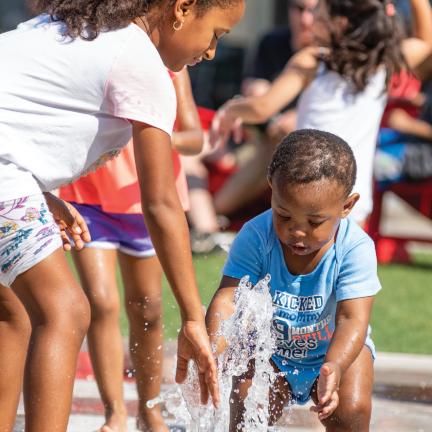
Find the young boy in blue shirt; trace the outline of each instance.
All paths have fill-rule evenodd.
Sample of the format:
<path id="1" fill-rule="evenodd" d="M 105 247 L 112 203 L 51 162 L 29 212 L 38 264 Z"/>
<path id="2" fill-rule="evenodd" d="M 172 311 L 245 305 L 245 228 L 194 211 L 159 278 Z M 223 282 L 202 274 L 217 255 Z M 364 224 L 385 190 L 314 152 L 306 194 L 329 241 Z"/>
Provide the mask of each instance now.
<path id="1" fill-rule="evenodd" d="M 252 283 L 256 283 L 267 274 L 271 275 L 270 290 L 275 308 L 273 324 L 277 339 L 277 349 L 271 360 L 274 367 L 280 373 L 270 392 L 270 424 L 276 422 L 282 414 L 283 408 L 289 401 L 305 404 L 311 397 L 315 404 L 313 408 L 328 432 L 369 431 L 375 350 L 370 335 L 369 320 L 374 296 L 380 289 L 374 244 L 364 231 L 348 216 L 360 196 L 352 191 L 356 176 L 356 163 L 351 149 L 347 143 L 333 134 L 314 130 L 299 130 L 287 136 L 278 147 L 270 164 L 268 176 L 272 192 L 272 208 L 248 222 L 236 237 L 224 268 L 222 280 L 207 313 L 208 330 L 219 351 L 224 350 L 224 342 L 216 337 L 221 321 L 229 317 L 234 311 L 234 292 L 242 276 L 249 275 Z M 253 365 L 249 365 L 249 372 L 233 381 L 230 431 L 242 430 L 243 404 L 253 376 Z"/>

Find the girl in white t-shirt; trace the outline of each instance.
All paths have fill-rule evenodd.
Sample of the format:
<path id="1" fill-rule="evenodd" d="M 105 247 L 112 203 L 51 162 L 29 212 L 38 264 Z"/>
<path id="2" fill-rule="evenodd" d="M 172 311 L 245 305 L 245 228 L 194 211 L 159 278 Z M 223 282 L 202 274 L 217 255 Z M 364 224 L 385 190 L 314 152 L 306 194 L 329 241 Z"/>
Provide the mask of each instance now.
<path id="1" fill-rule="evenodd" d="M 373 158 L 379 126 L 386 101 L 386 87 L 392 74 L 399 72 L 406 64 L 412 68 L 418 66 L 431 51 L 432 35 L 432 13 L 428 0 L 411 0 L 413 20 L 416 25 L 415 37 L 402 42 L 394 4 L 389 0 L 324 0 L 319 3 L 314 29 L 318 46 L 303 49 L 292 58 L 283 72 L 264 95 L 232 100 L 220 108 L 213 125 L 214 140 L 223 142 L 234 126 L 242 123 L 255 124 L 265 122 L 302 92 L 298 105 L 297 129 L 316 129 L 330 132 L 344 139 L 352 147 L 358 166 L 357 182 L 353 190 L 360 194 L 360 200 L 352 214 L 358 223 L 363 225 L 372 208 L 372 176 Z"/>
<path id="2" fill-rule="evenodd" d="M 202 374 L 201 395 L 204 401 L 210 392 L 214 402 L 219 402 L 215 366 L 205 328 L 201 305 L 192 265 L 186 220 L 176 192 L 172 165 L 170 137 L 176 113 L 175 93 L 166 67 L 176 71 L 205 59 L 214 58 L 218 39 L 240 20 L 244 10 L 244 0 L 104 0 L 96 2 L 81 0 L 36 1 L 35 8 L 46 13 L 22 24 L 17 30 L 0 35 L 0 245 L 0 413 L 2 431 L 12 431 L 23 377 L 27 431 L 59 432 L 66 430 L 70 407 L 77 354 L 89 324 L 89 308 L 84 293 L 75 281 L 60 247 L 70 250 L 70 236 L 79 250 L 90 238 L 84 221 L 73 208 L 48 192 L 75 179 L 112 157 L 133 137 L 145 219 L 157 252 L 180 306 L 183 321 L 179 339 L 177 380 L 185 379 L 188 359 L 194 358 Z"/>

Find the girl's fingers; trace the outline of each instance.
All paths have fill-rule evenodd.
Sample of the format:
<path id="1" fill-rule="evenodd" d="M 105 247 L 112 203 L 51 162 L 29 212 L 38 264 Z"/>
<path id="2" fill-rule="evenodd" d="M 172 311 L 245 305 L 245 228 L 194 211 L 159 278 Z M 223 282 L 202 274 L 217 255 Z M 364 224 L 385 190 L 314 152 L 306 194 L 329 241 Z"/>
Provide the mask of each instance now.
<path id="1" fill-rule="evenodd" d="M 63 249 L 66 251 L 70 251 L 72 247 L 71 246 L 70 240 L 64 229 L 61 229 L 60 231 L 60 235 L 63 245 Z"/>
<path id="2" fill-rule="evenodd" d="M 78 211 L 74 214 L 74 218 L 73 229 L 74 233 L 80 236 L 83 242 L 90 242 L 91 238 L 89 230 L 87 224 L 84 219 Z"/>

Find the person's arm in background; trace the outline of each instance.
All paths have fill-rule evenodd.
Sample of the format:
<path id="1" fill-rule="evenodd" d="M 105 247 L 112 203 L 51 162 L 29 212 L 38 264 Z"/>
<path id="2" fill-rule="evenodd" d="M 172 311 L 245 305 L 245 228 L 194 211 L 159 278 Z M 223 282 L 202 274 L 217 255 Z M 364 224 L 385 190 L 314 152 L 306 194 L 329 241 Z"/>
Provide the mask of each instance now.
<path id="1" fill-rule="evenodd" d="M 168 134 L 156 128 L 134 121 L 133 126 L 133 135 L 136 164 L 141 191 L 143 213 L 157 254 L 180 308 L 182 323 L 178 344 L 178 358 L 176 380 L 180 382 L 184 380 L 187 374 L 187 362 L 193 358 L 198 366 L 201 390 L 201 400 L 206 402 L 209 391 L 215 404 L 219 403 L 219 394 L 216 368 L 204 322 L 204 315 L 193 268 L 187 222 L 177 194 L 173 169 L 171 140 Z"/>
<path id="2" fill-rule="evenodd" d="M 425 61 L 432 54 L 432 11 L 429 0 L 410 0 L 413 26 L 413 35 L 416 37 L 405 39 L 402 43 L 402 51 L 409 67 L 418 75 L 420 79 L 424 79 L 423 75 L 422 66 Z"/>
<path id="3" fill-rule="evenodd" d="M 183 70 L 175 74 L 173 81 L 177 98 L 177 115 L 176 120 L 177 130 L 173 133 L 172 142 L 172 146 L 181 154 L 186 156 L 199 154 L 202 150 L 204 137 L 197 108 L 193 97 L 191 84 L 189 74 L 186 66 Z"/>
<path id="4" fill-rule="evenodd" d="M 269 89 L 264 95 L 253 97 L 231 99 L 218 110 L 212 125 L 212 135 L 215 142 L 219 141 L 224 142 L 236 125 L 241 123 L 252 124 L 256 124 L 263 123 L 287 105 L 312 81 L 315 76 L 318 63 L 317 55 L 319 51 L 315 48 L 305 48 L 292 57 L 284 71 L 281 74 L 271 85 Z"/>
<path id="5" fill-rule="evenodd" d="M 427 141 L 432 141 L 432 125 L 424 120 L 414 118 L 408 114 L 405 110 L 401 109 L 394 109 L 389 116 L 388 125 L 393 129 L 399 132 L 415 136 L 419 138 L 422 138 Z"/>

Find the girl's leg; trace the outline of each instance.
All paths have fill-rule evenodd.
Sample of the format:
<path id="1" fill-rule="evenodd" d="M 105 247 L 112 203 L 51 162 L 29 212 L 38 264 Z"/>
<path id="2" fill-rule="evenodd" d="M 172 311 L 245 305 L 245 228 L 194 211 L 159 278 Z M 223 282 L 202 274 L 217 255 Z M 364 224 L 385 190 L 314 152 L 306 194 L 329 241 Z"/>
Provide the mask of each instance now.
<path id="1" fill-rule="evenodd" d="M 342 377 L 340 385 L 339 396 L 339 405 L 331 417 L 330 417 L 323 422 L 327 432 L 368 432 L 370 424 L 373 383 L 373 362 L 370 350 L 365 345 L 360 354 Z M 312 396 L 315 403 L 317 402 L 316 393 L 315 391 Z"/>
<path id="2" fill-rule="evenodd" d="M 24 382 L 24 397 L 26 416 L 25 432 L 65 432 L 70 411 L 77 356 L 88 327 L 90 314 L 87 300 L 81 288 L 76 282 L 68 265 L 63 251 L 59 249 L 18 277 L 11 287 L 26 309 L 32 323 L 32 332 L 25 371 Z"/>
<path id="3" fill-rule="evenodd" d="M 121 253 L 119 255 L 123 279 L 125 286 L 125 301 L 130 327 L 130 351 L 136 374 L 137 387 L 139 398 L 139 412 L 138 423 L 142 430 L 154 432 L 164 432 L 168 430 L 163 420 L 159 405 L 152 408 L 147 407 L 146 402 L 158 396 L 160 392 L 162 376 L 163 344 L 162 313 L 162 289 L 161 285 L 162 271 L 158 257 L 138 258 Z"/>
<path id="4" fill-rule="evenodd" d="M 119 323 L 119 312 L 120 302 L 116 279 L 116 266 L 117 252 L 113 250 L 108 250 L 93 248 L 86 248 L 73 254 L 83 287 L 89 300 L 91 309 L 91 321 L 87 337 L 89 350 L 96 379 L 105 410 L 106 424 L 101 428 L 101 432 L 121 432 L 126 431 L 127 414 L 123 394 L 123 346 Z"/>
<path id="5" fill-rule="evenodd" d="M 27 312 L 22 304 L 10 288 L 0 285 L 0 432 L 11 432 L 14 426 L 17 407 L 22 384 L 26 356 L 31 333 L 31 325 Z"/>

